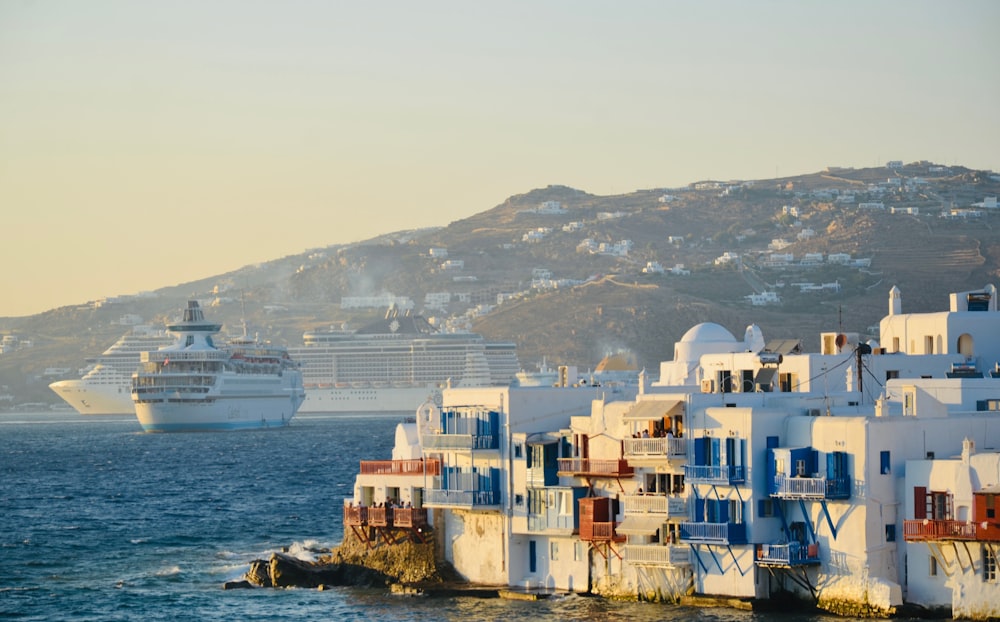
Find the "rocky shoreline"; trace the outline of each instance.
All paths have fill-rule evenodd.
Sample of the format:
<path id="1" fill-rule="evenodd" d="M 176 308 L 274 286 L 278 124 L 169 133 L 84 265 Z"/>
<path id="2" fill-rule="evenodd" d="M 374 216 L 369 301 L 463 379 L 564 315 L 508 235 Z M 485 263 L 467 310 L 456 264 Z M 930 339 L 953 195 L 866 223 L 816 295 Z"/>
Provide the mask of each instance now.
<path id="1" fill-rule="evenodd" d="M 474 585 L 464 580 L 446 563 L 440 563 L 435 557 L 433 543 L 400 542 L 394 545 L 371 548 L 353 538 L 349 538 L 333 550 L 315 551 L 315 560 L 304 560 L 289 554 L 288 549 L 273 553 L 267 560 L 255 559 L 241 579 L 225 583 L 222 589 L 287 588 L 325 589 L 337 586 L 387 589 L 391 594 L 401 596 L 455 596 L 535 600 L 549 597 L 557 593 L 546 590 L 526 590 L 509 587 Z M 930 619 L 940 619 L 950 617 L 945 610 L 932 610 L 910 606 L 887 612 L 845 607 L 818 606 L 784 599 L 770 600 L 720 598 L 689 595 L 676 604 L 697 607 L 720 607 L 754 611 L 797 610 L 806 613 L 828 613 L 844 617 L 881 618 L 904 617 Z"/>
<path id="2" fill-rule="evenodd" d="M 433 544 L 406 542 L 370 549 L 363 543 L 349 537 L 337 548 L 327 552 L 319 551 L 315 560 L 304 560 L 289 554 L 287 550 L 272 553 L 270 559 L 254 559 L 242 579 L 225 583 L 223 589 L 233 589 L 257 587 L 321 589 L 328 586 L 378 587 L 402 586 L 414 591 L 422 591 L 432 586 L 443 587 L 447 584 L 457 588 L 466 583 L 446 565 L 439 565 L 435 558 Z"/>

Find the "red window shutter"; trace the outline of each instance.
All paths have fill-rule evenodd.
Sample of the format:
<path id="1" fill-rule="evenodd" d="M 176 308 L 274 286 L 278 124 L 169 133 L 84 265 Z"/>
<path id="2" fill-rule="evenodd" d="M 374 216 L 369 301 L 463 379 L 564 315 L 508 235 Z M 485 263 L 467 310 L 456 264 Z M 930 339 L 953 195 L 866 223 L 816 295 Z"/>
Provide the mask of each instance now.
<path id="1" fill-rule="evenodd" d="M 923 519 L 927 518 L 927 496 L 926 487 L 914 487 L 914 519 Z"/>

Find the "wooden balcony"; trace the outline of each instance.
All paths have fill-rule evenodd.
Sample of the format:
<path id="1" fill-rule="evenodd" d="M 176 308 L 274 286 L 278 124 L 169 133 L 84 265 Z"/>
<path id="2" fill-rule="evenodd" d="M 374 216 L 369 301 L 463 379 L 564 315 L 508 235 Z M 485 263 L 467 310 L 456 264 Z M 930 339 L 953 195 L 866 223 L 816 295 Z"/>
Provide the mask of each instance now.
<path id="1" fill-rule="evenodd" d="M 581 519 L 579 531 L 579 536 L 581 541 L 592 542 L 624 542 L 626 538 L 622 535 L 618 535 L 615 531 L 615 522 L 593 522 Z"/>
<path id="2" fill-rule="evenodd" d="M 368 507 L 358 506 L 347 506 L 345 505 L 343 509 L 344 514 L 343 519 L 343 524 L 346 526 L 363 526 L 367 525 L 368 519 Z"/>
<path id="3" fill-rule="evenodd" d="M 904 540 L 909 541 L 976 541 L 981 539 L 978 533 L 980 524 L 962 521 L 950 520 L 939 520 L 918 519 L 904 521 Z"/>
<path id="4" fill-rule="evenodd" d="M 430 475 L 435 476 L 440 474 L 440 459 L 418 459 L 414 460 L 361 460 L 359 473 L 363 475 Z"/>
<path id="5" fill-rule="evenodd" d="M 821 563 L 818 544 L 803 545 L 798 543 L 788 544 L 759 544 L 755 546 L 755 560 L 758 565 L 770 567 L 789 567 L 803 565 L 816 565 Z"/>
<path id="6" fill-rule="evenodd" d="M 393 523 L 395 527 L 402 528 L 417 528 L 422 529 L 428 527 L 428 510 L 425 508 L 395 508 L 393 511 Z"/>
<path id="7" fill-rule="evenodd" d="M 356 506 L 344 506 L 344 525 L 358 527 L 387 527 L 410 528 L 425 528 L 428 524 L 428 512 L 426 508 L 387 508 Z"/>
<path id="8" fill-rule="evenodd" d="M 393 508 L 379 507 L 368 508 L 368 525 L 374 527 L 389 527 L 393 526 Z"/>
<path id="9" fill-rule="evenodd" d="M 560 458 L 558 462 L 558 475 L 597 477 L 631 477 L 634 471 L 625 459 L 594 459 Z"/>

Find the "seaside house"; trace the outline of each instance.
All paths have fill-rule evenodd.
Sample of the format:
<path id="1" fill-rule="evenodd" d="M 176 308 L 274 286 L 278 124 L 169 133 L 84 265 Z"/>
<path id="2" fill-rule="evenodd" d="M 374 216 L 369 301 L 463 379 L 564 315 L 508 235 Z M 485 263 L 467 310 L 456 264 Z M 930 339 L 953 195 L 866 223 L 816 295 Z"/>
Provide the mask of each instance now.
<path id="1" fill-rule="evenodd" d="M 442 557 L 471 582 L 677 602 L 688 594 L 758 601 L 794 597 L 844 615 L 890 615 L 906 604 L 940 608 L 976 620 L 1000 616 L 996 503 L 1000 420 L 1000 317 L 995 286 L 951 295 L 948 312 L 903 314 L 900 290 L 890 289 L 888 313 L 879 326 L 883 344 L 838 331 L 820 334 L 820 353 L 804 353 L 797 340 L 766 341 L 757 326 L 749 325 L 740 340 L 719 324 L 705 323 L 693 327 L 675 344 L 673 360 L 662 362 L 655 383 L 640 374 L 638 386 L 616 392 L 600 386 L 444 389 L 442 404 L 420 407 L 414 433 L 396 434 L 401 457 L 427 466 L 420 494 L 396 483 L 401 498 L 421 498 Z M 383 489 L 367 490 L 356 486 L 352 505 L 382 495 Z"/>

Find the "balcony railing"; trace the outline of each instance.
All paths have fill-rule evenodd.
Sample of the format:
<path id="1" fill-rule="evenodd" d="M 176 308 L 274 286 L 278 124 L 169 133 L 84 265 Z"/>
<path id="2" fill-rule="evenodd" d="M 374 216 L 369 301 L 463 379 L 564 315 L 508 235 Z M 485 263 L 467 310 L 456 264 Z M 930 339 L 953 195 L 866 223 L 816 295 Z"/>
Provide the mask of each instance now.
<path id="1" fill-rule="evenodd" d="M 579 532 L 579 537 L 581 541 L 596 542 L 611 542 L 609 541 L 621 542 L 625 540 L 625 536 L 615 534 L 615 522 L 592 522 L 581 520 Z"/>
<path id="2" fill-rule="evenodd" d="M 426 433 L 421 436 L 421 443 L 424 449 L 437 450 L 494 450 L 499 448 L 499 437 L 497 433 L 477 434 L 439 433 Z"/>
<path id="3" fill-rule="evenodd" d="M 635 459 L 647 458 L 680 459 L 686 457 L 686 439 L 680 438 L 657 437 L 659 438 L 624 438 L 624 457 Z"/>
<path id="4" fill-rule="evenodd" d="M 402 528 L 424 528 L 428 526 L 428 512 L 426 508 L 395 508 L 393 511 L 393 523 L 395 527 Z"/>
<path id="5" fill-rule="evenodd" d="M 828 479 L 824 477 L 788 477 L 784 475 L 777 475 L 772 482 L 770 493 L 772 497 L 788 499 L 845 499 L 850 497 L 851 482 L 850 478 L 840 478 Z"/>
<path id="6" fill-rule="evenodd" d="M 685 465 L 685 480 L 691 483 L 722 484 L 730 484 L 743 483 L 745 480 L 745 474 L 746 468 L 742 465 Z"/>
<path id="7" fill-rule="evenodd" d="M 362 506 L 346 506 L 345 504 L 343 522 L 345 526 L 362 526 L 367 525 L 369 508 Z"/>
<path id="8" fill-rule="evenodd" d="M 915 520 L 904 520 L 904 540 L 911 541 L 954 540 L 977 540 L 977 523 L 968 523 L 964 521 L 917 519 Z"/>
<path id="9" fill-rule="evenodd" d="M 746 544 L 746 525 L 742 523 L 717 523 L 695 522 L 682 522 L 680 539 L 685 542 L 715 544 Z"/>
<path id="10" fill-rule="evenodd" d="M 368 525 L 375 527 L 391 527 L 393 524 L 393 509 L 384 507 L 372 507 L 368 509 Z"/>
<path id="11" fill-rule="evenodd" d="M 414 460 L 366 460 L 360 461 L 360 474 L 365 475 L 440 475 L 441 462 L 437 459 L 418 459 Z"/>
<path id="12" fill-rule="evenodd" d="M 484 508 L 499 505 L 500 495 L 498 491 L 489 490 L 483 491 L 473 491 L 438 489 L 426 490 L 425 505 L 430 506 L 468 508 Z"/>
<path id="13" fill-rule="evenodd" d="M 798 543 L 788 544 L 757 544 L 755 553 L 756 563 L 769 566 L 789 566 L 815 564 L 821 563 L 818 544 L 805 545 Z"/>
<path id="14" fill-rule="evenodd" d="M 634 472 L 633 468 L 624 460 L 561 458 L 557 460 L 559 474 L 582 476 L 611 477 L 623 477 L 632 476 Z"/>
<path id="15" fill-rule="evenodd" d="M 687 517 L 687 499 L 683 497 L 667 496 L 663 494 L 646 494 L 642 495 L 626 495 L 622 497 L 625 515 L 638 514 L 653 514 L 662 515 L 666 518 L 673 517 Z"/>
<path id="16" fill-rule="evenodd" d="M 653 544 L 644 545 L 638 544 L 626 544 L 624 552 L 624 560 L 635 565 L 660 566 L 681 566 L 690 564 L 690 548 L 686 546 Z"/>
<path id="17" fill-rule="evenodd" d="M 528 514 L 528 532 L 542 532 L 554 530 L 562 532 L 571 533 L 576 530 L 576 520 L 573 515 L 557 514 L 559 515 L 540 514 L 541 515 Z"/>
<path id="18" fill-rule="evenodd" d="M 428 523 L 428 512 L 426 508 L 387 508 L 356 506 L 344 506 L 344 526 L 359 526 L 411 528 L 426 527 Z"/>

